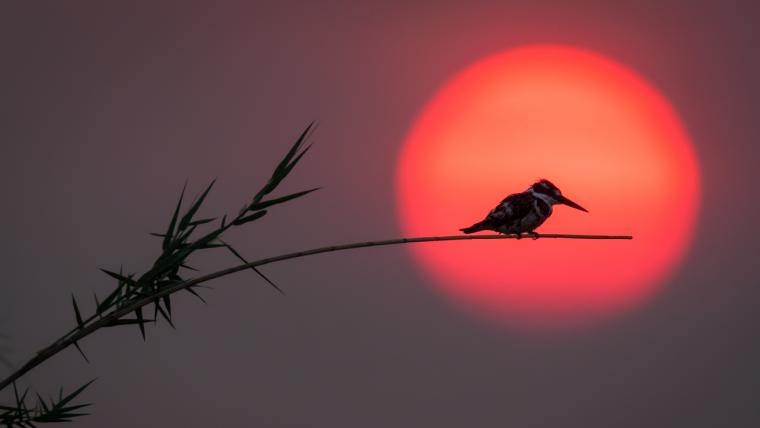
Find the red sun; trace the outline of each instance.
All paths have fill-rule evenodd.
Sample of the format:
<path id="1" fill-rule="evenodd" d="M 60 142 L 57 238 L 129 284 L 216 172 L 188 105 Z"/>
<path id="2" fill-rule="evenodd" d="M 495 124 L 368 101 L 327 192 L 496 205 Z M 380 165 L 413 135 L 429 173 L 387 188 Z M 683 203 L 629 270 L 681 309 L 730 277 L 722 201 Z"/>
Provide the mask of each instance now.
<path id="1" fill-rule="evenodd" d="M 548 178 L 568 197 L 588 209 L 588 214 L 559 204 L 539 233 L 632 234 L 633 241 L 559 240 L 481 241 L 423 244 L 412 247 L 413 256 L 441 290 L 461 306 L 497 322 L 529 328 L 556 329 L 575 327 L 628 311 L 651 296 L 677 268 L 689 246 L 695 223 L 700 191 L 698 164 L 691 143 L 673 107 L 655 88 L 631 70 L 596 53 L 571 47 L 538 45 L 523 47 L 492 55 L 463 70 L 442 87 L 423 109 L 408 135 L 397 166 L 398 212 L 405 235 L 456 234 L 458 229 L 480 220 L 507 194 L 523 191 L 539 178 Z"/>

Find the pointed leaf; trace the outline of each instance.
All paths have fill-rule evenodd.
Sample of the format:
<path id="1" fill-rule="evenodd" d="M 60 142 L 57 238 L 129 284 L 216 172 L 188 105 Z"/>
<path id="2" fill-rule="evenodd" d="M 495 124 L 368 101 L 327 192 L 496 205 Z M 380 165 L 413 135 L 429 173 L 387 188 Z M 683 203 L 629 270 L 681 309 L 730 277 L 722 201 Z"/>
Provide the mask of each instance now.
<path id="1" fill-rule="evenodd" d="M 96 293 L 93 290 L 93 296 L 96 308 L 100 307 L 100 302 Z"/>
<path id="2" fill-rule="evenodd" d="M 123 282 L 130 285 L 134 285 L 135 281 L 131 278 L 123 275 L 124 274 L 118 274 L 114 272 L 104 269 L 101 268 L 100 270 L 110 276 L 116 279 L 121 282 Z"/>
<path id="3" fill-rule="evenodd" d="M 216 180 L 213 180 L 199 198 L 195 202 L 183 217 L 180 221 L 178 228 L 180 230 L 184 230 L 189 224 L 192 220 L 193 217 L 198 210 L 213 186 Z"/>
<path id="4" fill-rule="evenodd" d="M 84 404 L 76 405 L 63 407 L 62 406 L 61 411 L 68 413 L 82 408 L 88 407 L 92 405 L 91 403 L 88 403 Z"/>
<path id="5" fill-rule="evenodd" d="M 154 305 L 155 307 L 158 311 L 170 325 L 172 328 L 176 329 L 176 328 L 173 323 L 171 317 L 163 308 L 157 300 Z"/>
<path id="6" fill-rule="evenodd" d="M 193 226 L 197 226 L 209 223 L 214 221 L 218 218 L 216 217 L 212 218 L 209 218 L 191 221 L 189 224 L 189 225 Z"/>
<path id="7" fill-rule="evenodd" d="M 310 149 L 313 145 L 310 145 L 305 148 L 294 158 L 292 162 L 289 163 L 282 173 L 282 179 L 284 179 L 296 165 L 301 159 Z"/>
<path id="8" fill-rule="evenodd" d="M 314 122 L 311 122 L 302 133 L 286 155 L 277 166 L 274 171 L 272 176 L 268 182 L 254 197 L 253 203 L 258 203 L 264 196 L 272 191 L 276 188 L 292 167 L 291 162 L 296 155 L 301 146 L 314 126 Z"/>
<path id="9" fill-rule="evenodd" d="M 76 348 L 87 363 L 89 363 L 89 360 L 78 343 L 79 342 L 74 342 L 73 344 Z"/>
<path id="10" fill-rule="evenodd" d="M 71 298 L 72 296 L 72 302 L 78 327 L 80 329 L 84 327 L 84 323 L 76 301 L 74 296 L 72 293 Z"/>
<path id="11" fill-rule="evenodd" d="M 272 281 L 267 277 L 259 270 L 255 266 L 251 266 L 251 269 L 268 283 L 279 292 L 284 295 L 285 293 Z M 228 250 L 236 257 L 245 264 L 249 263 L 247 259 L 246 259 L 231 246 L 225 242 L 221 241 Z"/>
<path id="12" fill-rule="evenodd" d="M 193 267 L 188 265 L 187 265 L 183 263 L 179 265 L 182 266 L 180 267 L 190 270 L 198 272 L 197 271 L 199 270 Z"/>
<path id="13" fill-rule="evenodd" d="M 224 247 L 224 245 L 216 243 L 207 243 L 209 244 L 205 244 L 200 248 L 204 249 L 208 249 L 219 248 Z"/>
<path id="14" fill-rule="evenodd" d="M 250 222 L 254 221 L 262 217 L 267 214 L 267 210 L 262 210 L 256 212 L 252 214 L 235 220 L 232 224 L 237 226 Z"/>
<path id="15" fill-rule="evenodd" d="M 293 145 L 286 155 L 278 165 L 274 171 L 273 178 L 277 176 L 281 176 L 284 170 L 286 170 L 289 164 L 291 164 L 293 159 L 296 155 L 312 129 L 314 125 L 314 122 L 311 122 L 301 134 L 297 140 Z"/>
<path id="16" fill-rule="evenodd" d="M 167 231 L 165 234 L 162 245 L 162 249 L 165 251 L 168 249 L 171 243 L 171 239 L 174 235 L 175 231 L 175 227 L 178 217 L 185 191 L 187 186 L 187 182 L 185 182 L 178 202 L 172 217 L 169 224 Z"/>
<path id="17" fill-rule="evenodd" d="M 200 300 L 205 304 L 207 304 L 207 303 L 204 298 L 197 293 L 193 288 L 194 287 L 187 287 L 189 288 L 185 288 L 185 290 Z"/>
<path id="18" fill-rule="evenodd" d="M 146 338 L 145 333 L 144 320 L 142 310 L 142 308 L 137 308 L 135 311 L 136 318 L 139 322 L 139 327 L 143 340 L 147 339 Z"/>
<path id="19" fill-rule="evenodd" d="M 277 198 L 259 202 L 254 204 L 251 204 L 249 208 L 250 211 L 255 211 L 263 209 L 273 205 L 280 204 L 303 196 L 320 189 L 319 187 L 318 187 L 284 196 Z"/>
<path id="20" fill-rule="evenodd" d="M 46 403 L 39 393 L 37 393 L 38 403 L 39 407 L 43 410 L 44 413 L 47 413 L 49 411 Z"/>
<path id="21" fill-rule="evenodd" d="M 117 326 L 130 325 L 139 324 L 145 322 L 155 322 L 155 319 L 147 319 L 143 320 L 135 319 L 118 319 L 112 321 L 105 325 L 105 327 L 113 327 Z"/>
<path id="22" fill-rule="evenodd" d="M 59 402 L 55 403 L 53 407 L 58 408 L 62 408 L 71 401 L 82 392 L 91 384 L 96 380 L 94 379 L 81 386 L 71 393 L 61 399 Z"/>

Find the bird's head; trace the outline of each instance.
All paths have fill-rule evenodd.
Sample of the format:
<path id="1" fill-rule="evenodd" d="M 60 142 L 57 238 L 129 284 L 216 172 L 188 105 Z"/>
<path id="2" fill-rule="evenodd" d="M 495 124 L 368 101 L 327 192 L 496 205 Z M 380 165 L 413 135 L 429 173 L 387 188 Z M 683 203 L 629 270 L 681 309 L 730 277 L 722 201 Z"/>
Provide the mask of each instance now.
<path id="1" fill-rule="evenodd" d="M 547 202 L 553 205 L 556 204 L 563 204 L 585 212 L 589 212 L 587 210 L 578 204 L 563 196 L 559 188 L 549 181 L 550 180 L 542 179 L 532 185 L 528 190 L 538 197 L 540 197 Z"/>

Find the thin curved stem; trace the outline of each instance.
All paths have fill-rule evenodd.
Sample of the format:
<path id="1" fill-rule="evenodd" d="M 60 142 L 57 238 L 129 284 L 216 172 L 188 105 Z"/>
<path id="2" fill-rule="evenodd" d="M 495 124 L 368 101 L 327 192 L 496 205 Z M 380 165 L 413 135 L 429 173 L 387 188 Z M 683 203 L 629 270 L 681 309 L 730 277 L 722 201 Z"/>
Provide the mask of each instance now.
<path id="1" fill-rule="evenodd" d="M 503 239 L 518 239 L 518 235 L 457 235 L 455 236 L 440 236 L 409 238 L 361 242 L 323 247 L 266 258 L 239 265 L 204 275 L 163 288 L 147 297 L 137 300 L 102 317 L 91 323 L 79 328 L 75 328 L 39 352 L 21 367 L 5 379 L 0 382 L 0 391 L 10 385 L 25 374 L 48 359 L 98 330 L 111 324 L 115 321 L 163 297 L 202 283 L 248 269 L 276 262 L 319 254 L 354 249 L 412 243 L 465 240 Z M 557 234 L 539 234 L 540 239 L 552 238 L 569 239 L 587 239 L 596 240 L 605 239 L 630 240 L 633 236 L 628 236 Z M 91 317 L 88 321 L 95 318 Z"/>

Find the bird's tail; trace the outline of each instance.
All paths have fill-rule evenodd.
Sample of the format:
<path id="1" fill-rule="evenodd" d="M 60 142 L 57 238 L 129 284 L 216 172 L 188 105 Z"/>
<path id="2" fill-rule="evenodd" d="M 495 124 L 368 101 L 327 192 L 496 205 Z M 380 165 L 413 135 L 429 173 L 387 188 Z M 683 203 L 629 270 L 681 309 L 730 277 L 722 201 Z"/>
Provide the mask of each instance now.
<path id="1" fill-rule="evenodd" d="M 472 226 L 460 229 L 460 231 L 461 231 L 466 234 L 470 234 L 484 230 L 489 230 L 491 227 L 488 221 L 484 219 L 484 221 L 479 222 L 472 225 Z"/>

